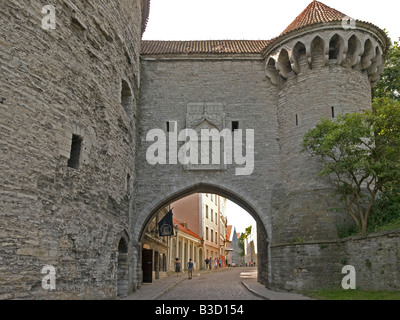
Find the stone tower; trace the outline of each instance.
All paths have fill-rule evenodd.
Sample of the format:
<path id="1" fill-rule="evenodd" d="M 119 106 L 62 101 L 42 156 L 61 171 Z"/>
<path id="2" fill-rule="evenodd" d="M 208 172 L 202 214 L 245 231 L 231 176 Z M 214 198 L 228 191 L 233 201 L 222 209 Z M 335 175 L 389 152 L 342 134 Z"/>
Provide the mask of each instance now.
<path id="1" fill-rule="evenodd" d="M 301 145 L 304 134 L 322 118 L 334 118 L 341 113 L 352 113 L 371 108 L 371 88 L 376 84 L 383 69 L 383 57 L 388 45 L 386 34 L 371 24 L 352 19 L 344 14 L 317 1 L 313 1 L 280 36 L 273 40 L 264 51 L 266 75 L 277 89 L 279 136 L 279 142 L 281 153 L 281 181 L 285 194 L 281 213 L 275 224 L 275 229 L 284 224 L 287 231 L 294 227 L 298 228 L 298 241 L 336 238 L 336 230 L 329 227 L 333 224 L 343 223 L 346 217 L 323 213 L 327 203 L 331 203 L 332 207 L 336 207 L 330 196 L 329 184 L 318 176 L 319 165 L 306 154 L 300 155 Z M 287 237 L 282 233 L 282 240 Z"/>
<path id="2" fill-rule="evenodd" d="M 130 224 L 132 213 L 133 185 L 135 178 L 136 119 L 140 74 L 140 43 L 149 12 L 149 0 L 111 0 L 107 1 L 77 0 L 53 0 L 50 8 L 45 1 L 1 1 L 0 17 L 0 133 L 1 137 L 0 168 L 0 299 L 57 299 L 112 298 L 132 291 Z M 48 265 L 55 267 L 56 291 L 42 288 L 43 268 Z M 55 29 L 43 28 L 42 21 L 46 21 L 54 13 Z"/>

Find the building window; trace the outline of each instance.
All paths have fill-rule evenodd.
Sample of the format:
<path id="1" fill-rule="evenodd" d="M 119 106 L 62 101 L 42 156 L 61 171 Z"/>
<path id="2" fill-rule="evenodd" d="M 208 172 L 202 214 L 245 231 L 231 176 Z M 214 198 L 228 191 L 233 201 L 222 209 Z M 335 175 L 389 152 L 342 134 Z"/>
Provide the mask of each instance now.
<path id="1" fill-rule="evenodd" d="M 232 130 L 233 132 L 237 130 L 239 130 L 239 121 L 232 121 Z"/>
<path id="2" fill-rule="evenodd" d="M 335 118 L 335 107 L 331 107 L 332 118 Z"/>
<path id="3" fill-rule="evenodd" d="M 206 206 L 206 217 L 208 220 L 208 214 L 209 210 L 208 212 L 209 209 L 207 204 Z"/>
<path id="4" fill-rule="evenodd" d="M 211 230 L 211 242 L 215 241 L 214 240 L 214 232 L 212 228 Z"/>
<path id="5" fill-rule="evenodd" d="M 71 147 L 70 158 L 68 162 L 68 167 L 76 169 L 80 169 L 81 155 L 83 138 L 82 137 L 77 135 L 73 135 L 72 140 Z"/>
<path id="6" fill-rule="evenodd" d="M 167 133 L 173 133 L 177 132 L 177 122 L 175 121 L 170 121 L 166 122 L 166 125 Z"/>
<path id="7" fill-rule="evenodd" d="M 213 223 L 213 216 L 214 214 L 213 209 L 211 209 L 211 220 Z"/>
<path id="8" fill-rule="evenodd" d="M 297 114 L 296 115 L 296 126 L 299 126 L 299 118 Z"/>
<path id="9" fill-rule="evenodd" d="M 123 80 L 122 79 L 121 86 L 121 103 L 124 110 L 127 115 L 129 116 L 132 114 L 133 102 L 133 97 L 131 89 L 127 81 Z"/>
<path id="10" fill-rule="evenodd" d="M 206 240 L 209 240 L 209 229 L 210 228 L 206 227 Z"/>
<path id="11" fill-rule="evenodd" d="M 215 222 L 218 226 L 217 212 L 215 212 Z"/>
<path id="12" fill-rule="evenodd" d="M 215 242 L 217 245 L 218 241 L 218 234 L 219 233 L 215 232 Z"/>

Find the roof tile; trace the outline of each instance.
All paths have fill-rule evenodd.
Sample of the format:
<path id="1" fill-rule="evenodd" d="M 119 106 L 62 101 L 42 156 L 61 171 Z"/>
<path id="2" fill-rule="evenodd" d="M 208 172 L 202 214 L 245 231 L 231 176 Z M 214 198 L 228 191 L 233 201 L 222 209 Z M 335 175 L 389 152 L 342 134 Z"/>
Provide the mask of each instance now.
<path id="1" fill-rule="evenodd" d="M 180 54 L 256 54 L 261 52 L 270 42 L 265 40 L 220 40 L 198 41 L 152 41 L 144 40 L 142 43 L 141 55 Z"/>
<path id="2" fill-rule="evenodd" d="M 314 1 L 309 4 L 305 10 L 287 27 L 281 35 L 288 33 L 288 32 L 296 30 L 301 28 L 307 26 L 320 23 L 326 23 L 334 21 L 341 21 L 346 15 L 318 1 Z"/>

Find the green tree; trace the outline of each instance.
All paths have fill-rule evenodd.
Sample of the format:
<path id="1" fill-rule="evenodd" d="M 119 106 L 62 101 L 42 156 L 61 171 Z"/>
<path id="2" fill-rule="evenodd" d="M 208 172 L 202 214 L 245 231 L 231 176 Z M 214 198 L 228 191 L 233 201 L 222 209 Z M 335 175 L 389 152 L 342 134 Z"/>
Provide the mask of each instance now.
<path id="1" fill-rule="evenodd" d="M 244 233 L 243 233 L 240 235 L 238 243 L 239 243 L 239 253 L 240 251 L 242 258 L 244 255 L 245 250 L 244 246 L 245 244 L 245 240 L 252 232 L 252 226 L 251 226 L 247 228 L 246 228 Z"/>
<path id="2" fill-rule="evenodd" d="M 373 90 L 373 98 L 382 98 L 386 97 L 395 100 L 400 101 L 400 46 L 399 42 L 392 43 L 387 54 L 385 62 L 385 68 L 377 85 Z"/>
<path id="3" fill-rule="evenodd" d="M 399 181 L 400 177 L 400 103 L 385 97 L 374 99 L 372 110 L 367 112 L 342 115 L 335 120 L 324 119 L 313 129 L 307 132 L 303 140 L 303 152 L 307 151 L 319 158 L 323 166 L 320 176 L 328 176 L 344 204 L 347 211 L 354 221 L 361 233 L 366 233 L 368 225 L 368 220 L 375 203 L 378 192 Z"/>

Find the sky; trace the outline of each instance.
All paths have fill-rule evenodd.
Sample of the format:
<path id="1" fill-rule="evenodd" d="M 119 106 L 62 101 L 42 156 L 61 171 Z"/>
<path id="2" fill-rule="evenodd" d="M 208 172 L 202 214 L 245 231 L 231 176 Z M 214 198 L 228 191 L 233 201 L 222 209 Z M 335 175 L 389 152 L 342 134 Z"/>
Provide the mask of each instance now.
<path id="1" fill-rule="evenodd" d="M 228 200 L 227 203 L 226 211 L 228 220 L 228 225 L 232 225 L 232 226 L 236 227 L 237 234 L 238 233 L 244 233 L 246 228 L 250 226 L 252 226 L 256 227 L 256 222 L 249 213 L 233 202 Z"/>
<path id="2" fill-rule="evenodd" d="M 151 0 L 150 19 L 143 40 L 222 40 L 226 39 L 237 40 L 269 40 L 276 37 L 310 4 L 312 0 L 292 0 L 278 1 L 256 0 Z M 400 21 L 399 17 L 400 2 L 396 0 L 382 0 L 375 2 L 364 0 L 320 0 L 325 4 L 355 19 L 370 22 L 383 29 L 387 29 L 392 40 L 398 40 L 400 36 Z"/>

